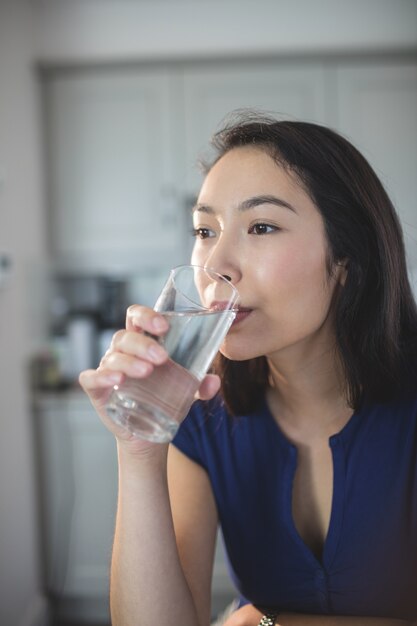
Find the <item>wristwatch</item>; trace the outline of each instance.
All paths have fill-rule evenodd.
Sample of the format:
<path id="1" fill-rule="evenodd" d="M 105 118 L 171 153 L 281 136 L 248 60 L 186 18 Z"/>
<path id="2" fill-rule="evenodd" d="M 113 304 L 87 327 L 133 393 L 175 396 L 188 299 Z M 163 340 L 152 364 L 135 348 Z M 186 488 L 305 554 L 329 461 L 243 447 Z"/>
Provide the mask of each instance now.
<path id="1" fill-rule="evenodd" d="M 275 626 L 275 621 L 279 614 L 274 612 L 275 613 L 268 612 L 263 615 L 263 616 L 258 626 Z"/>

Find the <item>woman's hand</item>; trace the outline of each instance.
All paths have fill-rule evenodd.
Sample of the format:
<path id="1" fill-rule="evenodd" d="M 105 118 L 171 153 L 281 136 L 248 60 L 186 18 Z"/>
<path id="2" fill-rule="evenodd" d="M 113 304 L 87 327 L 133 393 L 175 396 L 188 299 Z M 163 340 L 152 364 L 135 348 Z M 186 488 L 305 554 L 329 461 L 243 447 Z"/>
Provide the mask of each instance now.
<path id="1" fill-rule="evenodd" d="M 258 626 L 263 614 L 251 604 L 247 604 L 236 611 L 228 618 L 224 624 L 224 626 Z"/>
<path id="2" fill-rule="evenodd" d="M 134 305 L 128 308 L 126 318 L 126 329 L 116 332 L 112 339 L 110 346 L 101 360 L 99 367 L 95 370 L 87 370 L 80 373 L 79 381 L 106 427 L 113 433 L 120 442 L 129 442 L 129 446 L 137 448 L 148 448 L 154 444 L 137 439 L 124 429 L 113 422 L 108 416 L 105 409 L 108 400 L 115 384 L 120 385 L 126 377 L 135 378 L 147 378 L 153 370 L 168 359 L 168 355 L 165 350 L 152 336 L 157 337 L 163 336 L 168 331 L 168 323 L 164 317 L 150 308 L 138 305 Z M 216 394 L 220 386 L 220 381 L 217 376 L 209 375 L 203 380 L 196 396 L 202 399 L 209 399 Z"/>

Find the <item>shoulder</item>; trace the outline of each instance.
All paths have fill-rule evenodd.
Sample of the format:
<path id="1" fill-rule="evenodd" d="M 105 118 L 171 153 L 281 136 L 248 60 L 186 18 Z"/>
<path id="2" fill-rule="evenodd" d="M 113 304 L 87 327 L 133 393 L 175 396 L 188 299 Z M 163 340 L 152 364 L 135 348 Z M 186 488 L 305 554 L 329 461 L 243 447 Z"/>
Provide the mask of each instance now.
<path id="1" fill-rule="evenodd" d="M 259 432 L 259 420 L 263 415 L 262 408 L 256 414 L 233 416 L 228 412 L 220 395 L 209 401 L 198 401 L 194 403 L 189 413 L 182 423 L 172 443 L 193 460 L 201 464 L 207 469 L 211 464 L 221 465 L 225 463 L 239 451 L 242 452 Z"/>
<path id="2" fill-rule="evenodd" d="M 380 403 L 369 403 L 365 401 L 358 413 L 360 418 L 358 426 L 361 433 L 360 437 L 365 438 L 371 448 L 383 446 L 387 449 L 397 449 L 399 454 L 417 440 L 417 389 L 409 389 L 389 401 Z"/>
<path id="3" fill-rule="evenodd" d="M 218 395 L 210 401 L 203 401 L 199 400 L 194 403 L 184 420 L 181 424 L 177 435 L 174 442 L 179 440 L 182 436 L 203 437 L 213 436 L 218 430 L 223 428 L 229 424 L 232 418 L 228 413 L 221 397 Z"/>
<path id="4" fill-rule="evenodd" d="M 384 402 L 369 402 L 365 399 L 360 410 L 362 416 L 374 417 L 381 422 L 385 421 L 392 424 L 400 422 L 412 424 L 417 421 L 417 385 L 412 387 L 410 386 L 398 393 L 388 401 Z"/>
<path id="5" fill-rule="evenodd" d="M 216 396 L 215 398 L 209 401 L 196 401 L 192 406 L 188 414 L 182 422 L 176 435 L 172 443 L 193 460 L 205 466 L 207 465 L 207 456 L 208 448 L 212 447 L 217 440 L 224 437 L 224 432 L 228 427 L 232 418 L 229 415 L 220 396 Z"/>

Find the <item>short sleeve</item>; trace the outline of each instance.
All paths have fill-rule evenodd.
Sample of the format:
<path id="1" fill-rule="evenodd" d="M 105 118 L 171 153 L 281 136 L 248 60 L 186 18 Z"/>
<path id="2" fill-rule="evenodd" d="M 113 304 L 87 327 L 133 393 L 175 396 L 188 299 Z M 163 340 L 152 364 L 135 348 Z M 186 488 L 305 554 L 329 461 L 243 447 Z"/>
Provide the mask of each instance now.
<path id="1" fill-rule="evenodd" d="M 172 444 L 192 460 L 207 469 L 207 465 L 201 440 L 204 435 L 203 431 L 206 419 L 205 417 L 206 407 L 204 402 L 197 401 L 192 406 L 188 414 L 181 424 L 172 442 Z"/>
<path id="2" fill-rule="evenodd" d="M 201 465 L 210 474 L 216 465 L 222 464 L 220 458 L 227 458 L 225 442 L 227 442 L 227 428 L 228 418 L 221 398 L 218 396 L 209 401 L 196 401 L 187 416 L 181 424 L 172 444 L 192 460 Z"/>

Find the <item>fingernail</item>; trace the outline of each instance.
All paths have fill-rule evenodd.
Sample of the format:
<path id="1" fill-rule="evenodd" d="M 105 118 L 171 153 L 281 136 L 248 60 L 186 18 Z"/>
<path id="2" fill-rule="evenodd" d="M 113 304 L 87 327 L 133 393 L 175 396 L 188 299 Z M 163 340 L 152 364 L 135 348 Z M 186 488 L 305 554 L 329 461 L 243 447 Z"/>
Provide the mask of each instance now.
<path id="1" fill-rule="evenodd" d="M 147 373 L 148 369 L 148 365 L 145 363 L 141 361 L 136 361 L 133 363 L 133 367 L 137 374 L 143 374 Z"/>
<path id="2" fill-rule="evenodd" d="M 158 363 L 165 359 L 167 355 L 165 350 L 161 347 L 157 345 L 153 345 L 148 348 L 148 354 L 151 358 L 153 361 Z"/>

